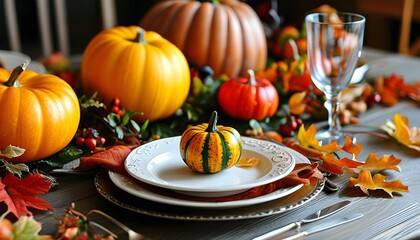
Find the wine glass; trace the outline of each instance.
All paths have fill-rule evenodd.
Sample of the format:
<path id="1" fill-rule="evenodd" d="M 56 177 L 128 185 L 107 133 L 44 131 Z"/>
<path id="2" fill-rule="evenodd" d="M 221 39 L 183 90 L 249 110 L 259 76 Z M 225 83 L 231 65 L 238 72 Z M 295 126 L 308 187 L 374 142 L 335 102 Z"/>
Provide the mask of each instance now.
<path id="1" fill-rule="evenodd" d="M 339 102 L 338 98 L 341 91 L 347 87 L 350 81 L 361 53 L 363 43 L 363 39 L 365 20 L 363 16 L 353 13 L 312 13 L 305 17 L 307 36 L 308 65 L 312 80 L 316 87 L 325 93 L 326 99 L 325 106 L 328 111 L 328 119 L 329 129 L 323 132 L 319 131 L 316 137 L 323 144 L 327 144 L 334 141 L 340 144 L 344 143 L 344 136 L 341 130 L 338 114 L 339 108 Z"/>

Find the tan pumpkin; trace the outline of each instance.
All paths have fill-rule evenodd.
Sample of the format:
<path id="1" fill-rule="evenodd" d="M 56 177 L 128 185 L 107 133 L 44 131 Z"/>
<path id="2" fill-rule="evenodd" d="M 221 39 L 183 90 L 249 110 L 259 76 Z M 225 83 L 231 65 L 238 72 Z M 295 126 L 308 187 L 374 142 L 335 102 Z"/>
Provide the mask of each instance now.
<path id="1" fill-rule="evenodd" d="M 77 130 L 80 119 L 80 111 L 78 98 L 72 88 L 63 80 L 54 75 L 46 74 L 39 74 L 29 70 L 22 72 L 24 68 L 18 67 L 12 73 L 4 69 L 0 69 L 0 150 L 10 145 L 19 147 L 25 149 L 24 154 L 19 157 L 8 159 L 12 162 L 28 162 L 42 159 L 54 154 L 64 148 L 73 138 Z"/>
<path id="2" fill-rule="evenodd" d="M 135 120 L 147 120 L 154 121 L 171 116 L 184 102 L 188 94 L 190 85 L 190 72 L 187 60 L 181 51 L 174 45 L 155 32 L 145 31 L 137 26 L 126 27 L 120 26 L 102 31 L 91 40 L 84 52 L 81 71 L 83 88 L 87 94 L 97 93 L 106 103 L 110 103 L 112 99 L 118 97 L 125 109 L 139 112 L 143 115 L 134 115 Z"/>
<path id="3" fill-rule="evenodd" d="M 184 54 L 191 65 L 200 66 L 210 66 L 214 71 L 215 77 L 225 73 L 230 77 L 247 76 L 247 69 L 261 70 L 266 66 L 267 52 L 267 44 L 262 24 L 259 18 L 253 9 L 245 3 L 235 0 L 222 0 L 210 2 L 205 2 L 182 0 L 160 1 L 148 11 L 140 22 L 140 26 L 147 30 L 155 31 L 159 33 L 178 47 Z"/>

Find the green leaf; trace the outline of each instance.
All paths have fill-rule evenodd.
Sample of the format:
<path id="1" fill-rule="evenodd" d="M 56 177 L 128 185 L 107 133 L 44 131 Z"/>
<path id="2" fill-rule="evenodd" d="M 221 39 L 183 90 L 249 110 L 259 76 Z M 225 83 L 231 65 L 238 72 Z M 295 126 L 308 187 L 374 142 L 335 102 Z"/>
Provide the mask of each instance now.
<path id="1" fill-rule="evenodd" d="M 124 126 L 128 124 L 132 116 L 137 115 L 135 114 L 139 114 L 139 112 L 131 111 L 130 111 L 125 114 L 124 115 L 122 121 L 122 125 L 124 125 Z"/>
<path id="2" fill-rule="evenodd" d="M 260 129 L 261 127 L 260 123 L 256 120 L 255 119 L 251 119 L 249 122 L 250 127 L 254 130 Z"/>
<path id="3" fill-rule="evenodd" d="M 83 155 L 83 151 L 80 149 L 71 144 L 70 144 L 57 153 L 49 157 L 42 160 L 27 163 L 30 169 L 38 169 L 45 172 L 49 172 L 55 169 L 59 169 L 61 168 L 66 164 L 76 159 L 81 157 Z"/>
<path id="4" fill-rule="evenodd" d="M 14 174 L 19 176 L 19 178 L 21 178 L 23 174 L 22 171 L 28 172 L 30 171 L 28 166 L 26 164 L 22 163 L 13 164 L 6 161 L 7 160 L 0 159 L 1 163 L 2 161 L 8 171 Z"/>
<path id="5" fill-rule="evenodd" d="M 123 139 L 124 137 L 124 133 L 123 129 L 119 126 L 115 127 L 115 128 L 117 135 L 118 139 Z"/>
<path id="6" fill-rule="evenodd" d="M 117 122 L 119 117 L 118 115 L 114 113 L 109 113 L 111 114 L 108 114 L 106 118 L 103 119 L 112 127 L 115 128 L 117 126 Z"/>
<path id="7" fill-rule="evenodd" d="M 132 120 L 130 120 L 130 123 L 133 128 L 134 128 L 137 133 L 141 132 L 140 131 L 140 127 L 136 121 Z"/>
<path id="8" fill-rule="evenodd" d="M 36 221 L 33 217 L 34 216 L 27 217 L 29 216 L 23 216 L 18 219 L 15 223 L 13 223 L 12 233 L 13 239 L 19 239 L 34 240 L 41 239 L 39 235 L 38 235 L 41 230 L 42 226 L 41 223 Z"/>
<path id="9" fill-rule="evenodd" d="M 25 149 L 18 147 L 10 145 L 8 146 L 7 146 L 1 151 L 0 152 L 0 156 L 3 156 L 7 158 L 12 158 L 21 156 L 25 151 Z"/>
<path id="10" fill-rule="evenodd" d="M 140 130 L 137 131 L 141 134 L 145 133 L 146 130 L 149 123 L 149 120 L 146 120 L 142 125 L 140 129 Z"/>

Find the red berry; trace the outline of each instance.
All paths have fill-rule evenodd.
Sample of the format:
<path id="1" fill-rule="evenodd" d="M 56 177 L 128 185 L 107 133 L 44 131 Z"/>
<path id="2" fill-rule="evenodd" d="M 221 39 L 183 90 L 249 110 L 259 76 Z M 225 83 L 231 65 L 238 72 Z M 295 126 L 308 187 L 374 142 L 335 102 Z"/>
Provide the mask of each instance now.
<path id="1" fill-rule="evenodd" d="M 115 98 L 111 101 L 111 106 L 115 106 L 120 107 L 121 102 L 119 98 L 117 97 Z"/>
<path id="2" fill-rule="evenodd" d="M 98 137 L 99 143 L 103 146 L 105 144 L 106 140 L 104 137 Z"/>
<path id="3" fill-rule="evenodd" d="M 111 108 L 111 112 L 118 114 L 119 111 L 121 111 L 119 107 L 120 106 L 114 106 Z"/>
<path id="4" fill-rule="evenodd" d="M 118 114 L 121 118 L 124 114 L 124 111 L 120 110 L 117 112 L 117 116 Z"/>
<path id="5" fill-rule="evenodd" d="M 371 107 L 377 103 L 379 103 L 381 101 L 381 97 L 380 94 L 376 93 L 371 93 L 373 94 L 369 95 L 366 101 L 367 104 L 369 108 L 370 107 Z"/>
<path id="6" fill-rule="evenodd" d="M 85 142 L 85 138 L 81 137 L 77 137 L 76 140 L 76 146 L 80 148 L 81 148 L 83 147 Z"/>
<path id="7" fill-rule="evenodd" d="M 86 138 L 85 141 L 85 146 L 90 150 L 94 150 L 97 144 L 97 143 L 96 139 L 92 138 Z"/>

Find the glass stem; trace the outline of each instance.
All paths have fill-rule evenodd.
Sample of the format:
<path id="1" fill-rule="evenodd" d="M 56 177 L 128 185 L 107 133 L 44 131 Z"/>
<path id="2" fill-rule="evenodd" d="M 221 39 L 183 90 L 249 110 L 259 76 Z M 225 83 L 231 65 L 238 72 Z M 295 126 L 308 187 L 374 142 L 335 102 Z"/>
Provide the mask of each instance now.
<path id="1" fill-rule="evenodd" d="M 325 106 L 328 111 L 328 115 L 329 131 L 333 139 L 337 139 L 340 137 L 341 133 L 341 125 L 339 119 L 339 115 L 338 113 L 340 104 L 337 96 L 326 94 L 326 101 L 324 106 Z"/>

